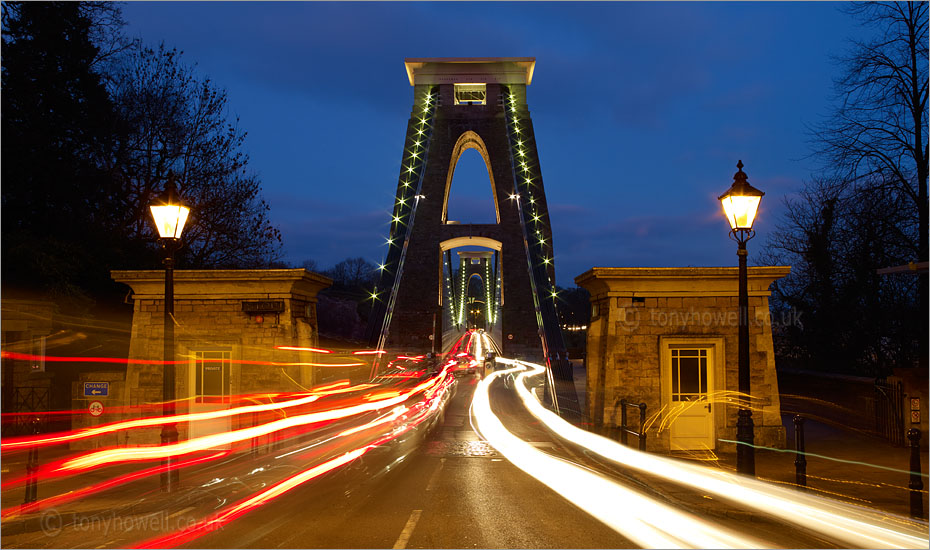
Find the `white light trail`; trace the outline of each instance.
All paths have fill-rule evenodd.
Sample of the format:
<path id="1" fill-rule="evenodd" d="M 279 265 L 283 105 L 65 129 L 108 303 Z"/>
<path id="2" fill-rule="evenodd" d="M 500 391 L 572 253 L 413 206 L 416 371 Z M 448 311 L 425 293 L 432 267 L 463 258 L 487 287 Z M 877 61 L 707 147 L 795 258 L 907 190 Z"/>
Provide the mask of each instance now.
<path id="1" fill-rule="evenodd" d="M 524 366 L 531 370 L 519 375 L 516 387 L 521 399 L 532 415 L 561 437 L 614 462 L 648 473 L 665 477 L 676 482 L 802 526 L 858 547 L 873 548 L 928 548 L 927 523 L 913 521 L 904 517 L 778 487 L 752 478 L 690 464 L 638 451 L 601 436 L 573 426 L 542 406 L 526 387 L 524 381 L 527 377 L 543 374 L 545 370 L 541 365 L 499 358 L 500 363 Z"/>
<path id="2" fill-rule="evenodd" d="M 656 501 L 600 475 L 542 452 L 509 432 L 491 410 L 489 399 L 488 387 L 495 378 L 520 371 L 522 366 L 491 373 L 477 385 L 472 406 L 472 410 L 479 432 L 502 454 L 515 465 L 597 519 L 636 543 L 645 547 L 664 548 L 761 548 L 767 545 L 732 533 Z"/>

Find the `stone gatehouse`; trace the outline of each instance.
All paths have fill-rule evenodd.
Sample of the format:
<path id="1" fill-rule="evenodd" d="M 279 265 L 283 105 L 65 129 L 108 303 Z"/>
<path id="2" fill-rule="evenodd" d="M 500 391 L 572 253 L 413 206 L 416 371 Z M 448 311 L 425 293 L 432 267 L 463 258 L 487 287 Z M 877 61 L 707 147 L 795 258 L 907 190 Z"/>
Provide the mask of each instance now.
<path id="1" fill-rule="evenodd" d="M 175 344 L 177 413 L 182 414 L 221 406 L 226 396 L 271 392 L 299 391 L 317 382 L 320 373 L 310 365 L 320 356 L 313 352 L 282 348 L 314 348 L 318 346 L 317 293 L 331 284 L 331 279 L 302 269 L 270 269 L 266 270 L 179 270 L 174 273 L 175 312 Z M 76 409 L 86 408 L 92 398 L 85 398 L 82 392 L 84 382 L 107 382 L 108 396 L 99 398 L 104 412 L 101 416 L 75 415 L 74 429 L 106 422 L 159 414 L 163 398 L 162 373 L 164 318 L 164 271 L 160 270 L 111 271 L 111 278 L 132 288 L 133 315 L 128 363 L 125 373 L 84 374 L 73 390 Z M 140 429 L 114 434 L 115 441 L 94 441 L 96 445 L 153 443 L 158 441 L 158 429 Z M 189 432 L 201 429 L 212 431 L 228 429 L 224 426 L 191 427 L 183 423 L 177 426 L 182 439 L 203 434 Z"/>
<path id="2" fill-rule="evenodd" d="M 731 399 L 738 389 L 738 269 L 734 267 L 672 268 L 595 268 L 575 278 L 575 282 L 591 293 L 592 318 L 587 333 L 586 369 L 587 373 L 586 412 L 600 430 L 615 429 L 620 423 L 620 399 L 647 404 L 647 450 L 655 451 L 710 449 L 732 451 L 736 445 L 720 440 L 736 440 L 737 407 Z M 785 433 L 781 420 L 769 305 L 770 285 L 790 272 L 790 266 L 748 268 L 751 387 L 754 405 L 755 444 L 784 447 Z M 630 411 L 630 419 L 638 419 L 638 412 Z"/>

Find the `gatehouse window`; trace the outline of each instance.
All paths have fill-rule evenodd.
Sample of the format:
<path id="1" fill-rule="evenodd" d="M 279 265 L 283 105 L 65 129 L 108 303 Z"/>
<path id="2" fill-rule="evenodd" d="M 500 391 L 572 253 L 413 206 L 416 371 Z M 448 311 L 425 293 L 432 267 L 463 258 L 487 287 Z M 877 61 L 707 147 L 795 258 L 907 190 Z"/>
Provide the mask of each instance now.
<path id="1" fill-rule="evenodd" d="M 700 400 L 705 397 L 708 391 L 707 374 L 708 350 L 704 348 L 691 349 L 679 348 L 671 348 L 671 391 L 672 401 L 693 401 Z"/>
<path id="2" fill-rule="evenodd" d="M 454 99 L 455 105 L 486 105 L 486 84 L 482 83 L 464 83 L 462 84 L 454 84 Z"/>

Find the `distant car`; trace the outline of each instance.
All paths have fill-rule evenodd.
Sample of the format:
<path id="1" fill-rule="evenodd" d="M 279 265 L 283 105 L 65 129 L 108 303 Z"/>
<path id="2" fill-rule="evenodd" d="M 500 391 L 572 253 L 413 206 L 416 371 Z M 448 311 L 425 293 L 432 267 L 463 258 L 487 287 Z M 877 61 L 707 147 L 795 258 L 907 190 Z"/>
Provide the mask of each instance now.
<path id="1" fill-rule="evenodd" d="M 477 367 L 475 363 L 474 356 L 470 354 L 461 354 L 456 357 L 457 364 L 455 370 L 455 374 L 462 373 L 473 374 L 477 371 Z"/>

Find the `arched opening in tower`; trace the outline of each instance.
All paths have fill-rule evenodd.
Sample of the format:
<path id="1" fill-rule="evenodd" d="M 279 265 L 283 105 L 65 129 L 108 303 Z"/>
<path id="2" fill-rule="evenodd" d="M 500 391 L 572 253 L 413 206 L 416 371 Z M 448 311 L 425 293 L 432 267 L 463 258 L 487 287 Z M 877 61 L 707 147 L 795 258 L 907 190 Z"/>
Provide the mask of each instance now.
<path id="1" fill-rule="evenodd" d="M 497 216 L 493 196 L 494 191 L 485 160 L 477 149 L 472 148 L 464 150 L 455 166 L 448 197 L 447 223 L 470 224 L 497 224 Z"/>
<path id="2" fill-rule="evenodd" d="M 443 324 L 444 330 L 443 343 L 455 341 L 465 331 L 478 329 L 486 331 L 494 338 L 500 338 L 501 316 L 501 307 L 503 300 L 500 255 L 496 249 L 479 246 L 461 246 L 443 250 L 442 305 Z"/>

